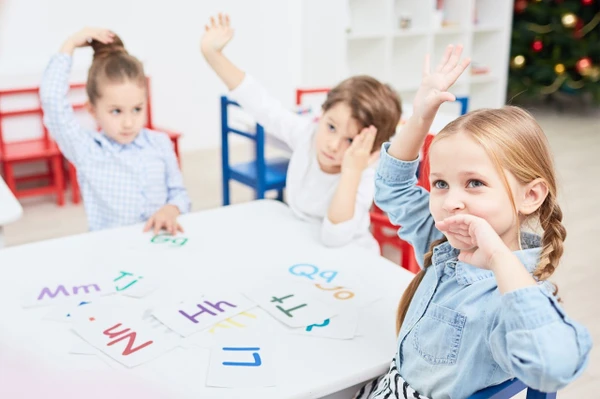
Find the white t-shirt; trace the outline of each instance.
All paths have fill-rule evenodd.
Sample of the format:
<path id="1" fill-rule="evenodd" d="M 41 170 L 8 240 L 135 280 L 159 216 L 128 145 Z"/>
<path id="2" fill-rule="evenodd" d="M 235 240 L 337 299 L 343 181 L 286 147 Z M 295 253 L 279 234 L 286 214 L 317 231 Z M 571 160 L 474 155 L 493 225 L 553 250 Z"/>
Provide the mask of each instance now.
<path id="1" fill-rule="evenodd" d="M 230 97 L 238 102 L 246 112 L 265 128 L 265 131 L 283 142 L 293 151 L 288 168 L 286 186 L 289 205 L 294 214 L 301 219 L 321 225 L 321 240 L 324 245 L 334 247 L 342 246 L 352 242 L 379 254 L 379 246 L 369 230 L 370 222 L 369 211 L 373 202 L 375 187 L 374 183 L 375 167 L 371 166 L 363 172 L 358 190 L 354 215 L 352 219 L 342 223 L 334 224 L 327 217 L 329 207 L 342 174 L 329 174 L 322 171 L 319 166 L 316 155 L 314 142 L 316 130 L 315 123 L 298 115 L 285 107 L 268 93 L 252 76 L 247 74 L 241 84 L 229 93 Z"/>

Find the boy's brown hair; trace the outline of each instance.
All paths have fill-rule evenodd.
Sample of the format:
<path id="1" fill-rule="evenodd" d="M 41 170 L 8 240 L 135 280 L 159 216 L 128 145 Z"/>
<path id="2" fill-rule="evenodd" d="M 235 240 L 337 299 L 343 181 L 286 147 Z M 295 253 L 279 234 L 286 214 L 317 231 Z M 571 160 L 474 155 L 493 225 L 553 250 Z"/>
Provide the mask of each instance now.
<path id="1" fill-rule="evenodd" d="M 350 107 L 352 117 L 361 125 L 360 129 L 372 125 L 378 128 L 372 152 L 377 150 L 394 135 L 402 113 L 401 102 L 397 93 L 388 85 L 382 83 L 370 76 L 361 75 L 348 78 L 340 83 L 331 90 L 322 106 L 323 113 L 339 103 L 344 103 Z"/>

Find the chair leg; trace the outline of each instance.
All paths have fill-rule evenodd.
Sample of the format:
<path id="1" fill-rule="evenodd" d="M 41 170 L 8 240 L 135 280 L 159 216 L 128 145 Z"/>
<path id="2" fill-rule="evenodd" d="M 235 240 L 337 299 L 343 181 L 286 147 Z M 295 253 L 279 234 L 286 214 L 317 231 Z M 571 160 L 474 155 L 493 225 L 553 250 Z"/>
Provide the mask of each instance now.
<path id="1" fill-rule="evenodd" d="M 529 388 L 527 391 L 527 394 L 526 399 L 556 399 L 558 394 L 554 393 L 543 393 L 533 389 Z"/>
<path id="2" fill-rule="evenodd" d="M 57 195 L 57 200 L 58 206 L 63 206 L 65 201 L 64 198 L 64 192 L 65 188 L 63 171 L 62 156 L 56 156 L 51 159 L 52 167 L 51 172 L 52 178 Z"/>
<path id="3" fill-rule="evenodd" d="M 78 184 L 77 175 L 77 171 L 75 167 L 72 163 L 68 162 L 68 174 L 71 185 L 72 195 L 72 202 L 75 204 L 79 204 L 81 199 L 80 192 L 80 188 Z"/>
<path id="4" fill-rule="evenodd" d="M 230 188 L 229 179 L 224 177 L 223 179 L 222 186 L 223 198 L 222 202 L 224 207 L 225 206 L 230 205 Z"/>
<path id="5" fill-rule="evenodd" d="M 53 159 L 48 159 L 46 162 L 46 166 L 48 171 L 49 179 L 49 183 L 48 181 L 49 186 L 55 186 L 56 183 L 55 178 L 54 167 L 54 163 Z"/>
<path id="6" fill-rule="evenodd" d="M 372 223 L 372 234 L 375 239 L 378 243 L 380 248 L 380 253 L 383 257 L 383 234 L 382 230 L 384 230 L 376 223 Z"/>
<path id="7" fill-rule="evenodd" d="M 5 175 L 5 181 L 8 187 L 11 191 L 16 198 L 17 196 L 17 192 L 16 181 L 12 164 L 8 162 L 3 162 L 3 167 Z"/>
<path id="8" fill-rule="evenodd" d="M 284 193 L 283 189 L 277 191 L 277 199 L 278 201 L 283 202 L 284 200 Z"/>

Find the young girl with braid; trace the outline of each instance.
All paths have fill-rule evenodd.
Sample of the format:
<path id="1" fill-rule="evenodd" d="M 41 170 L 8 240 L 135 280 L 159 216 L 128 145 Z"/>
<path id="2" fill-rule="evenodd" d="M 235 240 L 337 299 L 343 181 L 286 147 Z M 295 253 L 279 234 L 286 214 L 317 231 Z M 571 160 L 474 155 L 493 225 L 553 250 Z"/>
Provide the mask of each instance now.
<path id="1" fill-rule="evenodd" d="M 433 140 L 429 154 L 430 192 L 416 186 L 419 151 L 442 102 L 455 100 L 447 91 L 470 63 L 460 59 L 462 48 L 449 46 L 440 65 L 431 73 L 426 59 L 422 83 L 414 101 L 414 113 L 391 143 L 384 143 L 376 178 L 375 202 L 399 226 L 399 236 L 410 243 L 422 268 L 404 293 L 398 309 L 397 322 L 398 342 L 395 356 L 388 373 L 365 385 L 357 394 L 356 398 L 408 398 L 463 399 L 482 389 L 516 377 L 528 386 L 543 392 L 556 392 L 579 376 L 587 364 L 592 343 L 588 331 L 567 316 L 557 300 L 555 286 L 547 281 L 558 266 L 566 233 L 557 199 L 557 185 L 552 157 L 546 137 L 534 118 L 524 110 L 511 106 L 473 111 L 448 124 Z M 538 223 L 542 236 L 522 231 L 522 226 Z"/>

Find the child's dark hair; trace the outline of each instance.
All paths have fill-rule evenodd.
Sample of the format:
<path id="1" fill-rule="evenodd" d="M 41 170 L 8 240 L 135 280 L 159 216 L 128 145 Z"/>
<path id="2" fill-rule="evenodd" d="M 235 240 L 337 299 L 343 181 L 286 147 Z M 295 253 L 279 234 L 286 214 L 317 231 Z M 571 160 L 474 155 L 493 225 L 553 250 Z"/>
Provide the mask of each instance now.
<path id="1" fill-rule="evenodd" d="M 90 43 L 94 51 L 93 61 L 88 74 L 88 78 L 86 86 L 87 95 L 91 104 L 95 104 L 96 100 L 101 96 L 100 88 L 103 83 L 121 83 L 128 80 L 136 82 L 141 86 L 146 86 L 146 79 L 142 63 L 127 52 L 121 39 L 115 34 L 112 43 L 105 44 L 95 40 Z"/>
<path id="2" fill-rule="evenodd" d="M 398 94 L 388 85 L 382 83 L 370 76 L 353 76 L 341 82 L 329 92 L 326 100 L 322 106 L 323 113 L 339 103 L 345 103 L 351 108 L 351 115 L 363 128 L 372 125 L 378 129 L 372 151 L 378 150 L 384 142 L 388 141 L 394 134 L 402 113 L 401 103 Z"/>

